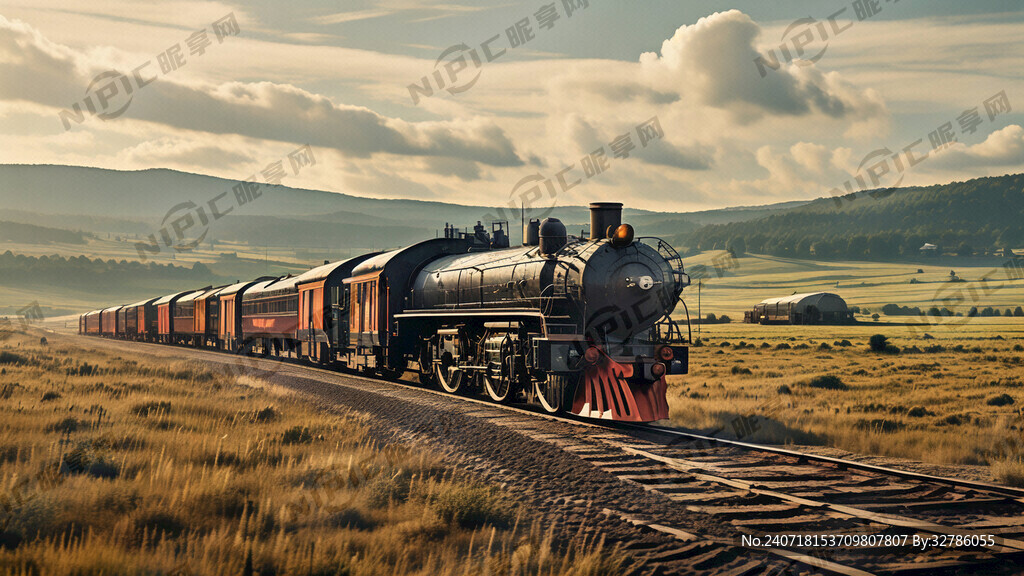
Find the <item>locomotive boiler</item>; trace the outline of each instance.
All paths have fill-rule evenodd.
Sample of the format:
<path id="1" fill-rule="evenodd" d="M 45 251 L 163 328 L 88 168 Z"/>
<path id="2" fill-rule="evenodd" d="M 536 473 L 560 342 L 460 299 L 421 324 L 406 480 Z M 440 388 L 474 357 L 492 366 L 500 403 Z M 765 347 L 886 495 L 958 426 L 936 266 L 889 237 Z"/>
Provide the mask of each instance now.
<path id="1" fill-rule="evenodd" d="M 481 387 L 494 401 L 506 402 L 520 394 L 536 401 L 550 413 L 565 409 L 582 416 L 646 422 L 668 417 L 664 375 L 685 372 L 687 347 L 678 345 L 679 333 L 670 316 L 688 280 L 676 251 L 660 240 L 636 240 L 631 225 L 621 223 L 621 203 L 592 203 L 590 238 L 571 238 L 559 219 L 532 220 L 523 231 L 527 246 L 450 255 L 435 259 L 423 266 L 411 283 L 406 310 L 400 317 L 410 331 L 423 335 L 418 352 L 421 379 L 437 383 L 448 392 L 458 393 L 465 387 Z"/>

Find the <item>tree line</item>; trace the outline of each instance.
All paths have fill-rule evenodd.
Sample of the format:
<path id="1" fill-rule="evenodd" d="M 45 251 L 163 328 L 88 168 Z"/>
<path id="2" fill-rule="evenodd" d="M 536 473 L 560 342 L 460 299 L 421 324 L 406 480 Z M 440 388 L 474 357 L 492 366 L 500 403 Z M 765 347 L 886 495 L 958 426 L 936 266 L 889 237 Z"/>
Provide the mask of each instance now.
<path id="1" fill-rule="evenodd" d="M 1024 247 L 1024 175 L 1018 174 L 931 186 L 857 193 L 840 198 L 824 198 L 784 212 L 748 221 L 704 226 L 690 236 L 687 245 L 698 250 L 729 249 L 738 254 L 748 252 L 800 258 L 883 260 L 919 256 L 924 243 L 936 244 L 942 253 L 966 256 L 978 254 L 1012 254 L 1012 248 Z"/>

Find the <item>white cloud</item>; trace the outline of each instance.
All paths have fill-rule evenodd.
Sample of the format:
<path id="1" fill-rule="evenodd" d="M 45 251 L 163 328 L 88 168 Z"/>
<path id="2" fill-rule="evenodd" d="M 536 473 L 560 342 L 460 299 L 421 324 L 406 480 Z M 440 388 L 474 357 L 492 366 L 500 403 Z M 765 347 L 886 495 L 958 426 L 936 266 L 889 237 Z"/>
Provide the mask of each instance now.
<path id="1" fill-rule="evenodd" d="M 739 122 L 753 122 L 769 115 L 798 116 L 818 114 L 833 118 L 865 121 L 886 116 L 885 105 L 875 91 L 857 89 L 834 72 L 824 73 L 814 66 L 789 65 L 761 76 L 754 62 L 760 54 L 754 46 L 761 32 L 760 27 L 748 16 L 735 9 L 702 18 L 695 24 L 678 28 L 673 36 L 662 44 L 660 55 L 652 52 L 641 54 L 640 62 L 653 85 L 664 90 L 674 88 L 684 95 L 689 91 L 702 105 L 729 110 Z"/>
<path id="2" fill-rule="evenodd" d="M 230 82 L 213 85 L 205 83 L 179 81 L 177 76 L 157 76 L 159 69 L 154 61 L 140 73 L 143 78 L 154 78 L 153 82 L 137 90 L 124 118 L 158 124 L 174 128 L 217 134 L 235 134 L 248 137 L 332 148 L 354 157 L 365 157 L 379 153 L 404 155 L 449 157 L 499 166 L 515 166 L 523 164 L 506 134 L 494 124 L 483 119 L 447 121 L 411 122 L 383 116 L 366 108 L 335 103 L 331 99 L 290 85 L 267 82 Z M 95 74 L 114 65 L 114 59 L 97 60 L 49 41 L 28 25 L 0 18 L 0 74 L 5 80 L 0 87 L 0 99 L 26 101 L 66 109 L 83 97 L 84 88 L 89 86 Z M 87 114 L 86 122 L 97 122 Z M 60 126 L 54 111 L 54 125 Z"/>
<path id="3" fill-rule="evenodd" d="M 958 142 L 936 154 L 936 164 L 946 169 L 955 168 L 1003 167 L 1018 170 L 1024 169 L 1024 128 L 1014 124 L 1005 127 L 988 135 L 984 141 L 970 146 Z"/>

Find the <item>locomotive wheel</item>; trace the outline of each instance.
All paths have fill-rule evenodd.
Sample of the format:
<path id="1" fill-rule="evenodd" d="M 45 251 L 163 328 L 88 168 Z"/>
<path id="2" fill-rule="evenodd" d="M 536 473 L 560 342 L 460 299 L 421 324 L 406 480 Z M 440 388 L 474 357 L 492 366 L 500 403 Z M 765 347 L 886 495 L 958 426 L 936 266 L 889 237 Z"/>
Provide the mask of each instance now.
<path id="1" fill-rule="evenodd" d="M 431 345 L 429 341 L 424 341 L 421 346 L 418 361 L 418 379 L 421 384 L 430 386 L 435 384 L 437 380 L 432 358 Z"/>
<path id="2" fill-rule="evenodd" d="M 503 358 L 501 373 L 495 377 L 486 372 L 483 375 L 484 386 L 489 397 L 494 401 L 500 403 L 507 402 L 512 397 L 513 385 L 513 375 L 511 369 L 512 358 Z"/>
<path id="3" fill-rule="evenodd" d="M 546 380 L 542 381 L 534 381 L 534 387 L 536 396 L 544 410 L 550 414 L 557 414 L 566 409 L 571 401 L 570 394 L 568 390 L 571 379 L 566 376 L 549 374 Z"/>
<path id="4" fill-rule="evenodd" d="M 501 353 L 501 365 L 499 373 L 493 377 L 490 370 L 485 370 L 483 374 L 483 379 L 484 387 L 488 395 L 494 402 L 503 403 L 507 402 L 514 397 L 515 384 L 518 378 L 515 369 L 515 359 L 511 352 L 510 347 L 503 343 Z"/>
<path id="5" fill-rule="evenodd" d="M 462 385 L 465 376 L 464 371 L 457 369 L 451 370 L 455 363 L 450 354 L 446 353 L 442 356 L 440 363 L 435 364 L 435 376 L 442 389 L 451 394 L 458 394 Z"/>

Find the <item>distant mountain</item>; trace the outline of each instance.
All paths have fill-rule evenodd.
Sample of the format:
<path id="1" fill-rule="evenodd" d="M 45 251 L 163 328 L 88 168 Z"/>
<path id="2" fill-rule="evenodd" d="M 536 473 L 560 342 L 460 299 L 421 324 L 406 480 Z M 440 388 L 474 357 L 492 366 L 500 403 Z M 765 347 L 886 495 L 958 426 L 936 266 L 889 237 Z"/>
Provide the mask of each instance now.
<path id="1" fill-rule="evenodd" d="M 29 224 L 7 221 L 0 221 L 0 242 L 10 242 L 34 244 L 64 243 L 73 244 L 85 244 L 84 233 Z"/>
<path id="2" fill-rule="evenodd" d="M 691 234 L 687 243 L 702 249 L 734 247 L 742 251 L 799 257 L 836 257 L 856 259 L 882 259 L 919 255 L 919 249 L 925 242 L 939 245 L 942 251 L 966 255 L 976 251 L 1024 247 L 1024 173 L 930 186 L 872 190 L 835 198 L 824 198 L 775 214 L 745 221 L 704 226 Z"/>
<path id="3" fill-rule="evenodd" d="M 510 220 L 511 236 L 516 243 L 521 239 L 518 210 L 423 201 L 367 198 L 338 193 L 261 184 L 261 196 L 238 206 L 234 191 L 237 181 L 164 169 L 125 171 L 61 165 L 0 165 L 0 219 L 28 224 L 103 234 L 115 234 L 144 238 L 159 231 L 169 213 L 174 212 L 169 221 L 187 211 L 182 202 L 201 206 L 225 193 L 217 206 L 234 207 L 233 212 L 210 227 L 207 239 L 299 247 L 342 245 L 358 248 L 395 246 L 434 236 L 447 222 L 462 228 L 495 216 Z M 741 221 L 792 208 L 798 201 L 773 205 L 686 213 L 666 213 L 625 208 L 624 219 L 634 225 L 639 234 L 679 238 L 706 224 Z M 587 206 L 559 206 L 551 212 L 566 223 L 571 233 L 588 227 L 589 213 Z"/>

